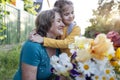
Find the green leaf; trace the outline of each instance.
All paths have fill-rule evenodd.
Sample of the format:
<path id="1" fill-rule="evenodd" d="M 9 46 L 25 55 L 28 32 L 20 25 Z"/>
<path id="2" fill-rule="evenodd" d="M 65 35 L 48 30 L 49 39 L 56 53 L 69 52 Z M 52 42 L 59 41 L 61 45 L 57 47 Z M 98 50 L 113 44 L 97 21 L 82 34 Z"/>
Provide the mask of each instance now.
<path id="1" fill-rule="evenodd" d="M 4 11 L 5 16 L 6 15 L 9 15 L 11 13 L 8 11 Z"/>

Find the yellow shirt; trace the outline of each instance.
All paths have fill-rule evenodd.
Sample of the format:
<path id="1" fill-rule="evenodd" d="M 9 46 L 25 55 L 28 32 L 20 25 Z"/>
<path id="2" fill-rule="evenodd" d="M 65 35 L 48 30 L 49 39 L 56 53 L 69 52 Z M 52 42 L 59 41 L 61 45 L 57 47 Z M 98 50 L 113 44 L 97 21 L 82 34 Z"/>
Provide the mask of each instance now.
<path id="1" fill-rule="evenodd" d="M 81 31 L 79 26 L 74 26 L 70 34 L 68 35 L 67 33 L 68 27 L 64 27 L 63 30 L 63 35 L 62 35 L 60 40 L 53 39 L 44 37 L 44 46 L 55 48 L 60 48 L 61 52 L 65 52 L 66 53 L 70 56 L 71 56 L 70 50 L 68 49 L 68 45 L 73 42 L 74 42 L 74 37 L 76 36 L 80 36 L 80 33 Z"/>

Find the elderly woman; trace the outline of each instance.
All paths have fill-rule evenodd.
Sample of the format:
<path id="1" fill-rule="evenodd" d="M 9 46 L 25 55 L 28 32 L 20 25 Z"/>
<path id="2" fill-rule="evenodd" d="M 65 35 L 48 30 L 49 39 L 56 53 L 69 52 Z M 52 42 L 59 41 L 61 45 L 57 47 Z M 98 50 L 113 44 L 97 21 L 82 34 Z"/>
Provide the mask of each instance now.
<path id="1" fill-rule="evenodd" d="M 29 40 L 25 42 L 22 48 L 20 56 L 20 62 L 18 70 L 15 75 L 14 78 L 14 80 L 48 80 L 49 76 L 50 78 L 51 72 L 50 57 L 53 55 L 57 55 L 59 53 L 58 49 L 45 47 L 44 48 L 43 44 L 36 43 Z M 63 33 L 63 27 L 64 25 L 62 21 L 61 17 L 59 13 L 59 10 L 55 9 L 51 9 L 53 10 L 49 10 L 43 11 L 39 14 L 38 15 L 35 22 L 36 28 L 36 30 L 37 34 L 42 35 L 40 36 L 45 37 L 54 38 L 54 39 L 58 36 L 62 35 Z"/>

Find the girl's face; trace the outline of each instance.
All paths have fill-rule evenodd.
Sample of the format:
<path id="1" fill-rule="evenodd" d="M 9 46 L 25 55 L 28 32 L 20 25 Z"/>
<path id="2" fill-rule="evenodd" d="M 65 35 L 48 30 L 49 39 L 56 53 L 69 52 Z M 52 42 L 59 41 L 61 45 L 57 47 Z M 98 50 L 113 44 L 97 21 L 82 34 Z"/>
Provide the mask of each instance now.
<path id="1" fill-rule="evenodd" d="M 65 25 L 69 26 L 71 23 L 72 22 L 73 22 L 75 15 L 74 14 L 74 10 L 73 5 L 68 5 L 64 6 L 64 12 L 62 14 L 62 18 Z"/>
<path id="2" fill-rule="evenodd" d="M 49 33 L 55 37 L 59 36 L 63 34 L 63 27 L 65 26 L 62 21 L 62 19 L 59 13 L 55 12 L 55 18 L 53 24 L 52 22 L 52 27 L 50 28 Z"/>

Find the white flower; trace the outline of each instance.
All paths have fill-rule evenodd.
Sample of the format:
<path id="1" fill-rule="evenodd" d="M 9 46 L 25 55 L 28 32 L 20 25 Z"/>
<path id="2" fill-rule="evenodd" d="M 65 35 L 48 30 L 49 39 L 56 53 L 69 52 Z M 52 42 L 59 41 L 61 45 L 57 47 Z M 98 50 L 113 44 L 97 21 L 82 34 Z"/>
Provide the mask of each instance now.
<path id="1" fill-rule="evenodd" d="M 78 65 L 79 69 L 78 69 L 81 73 L 82 71 L 84 75 L 86 75 L 90 76 L 91 72 L 92 74 L 96 73 L 96 70 L 94 62 L 93 62 L 89 60 L 90 61 L 83 62 L 85 63 L 78 62 Z"/>
<path id="2" fill-rule="evenodd" d="M 67 70 L 71 70 L 73 67 L 71 62 L 70 61 L 70 57 L 68 57 L 67 53 L 63 53 L 59 56 L 60 62 L 60 64 L 64 66 L 66 69 Z"/>
<path id="3" fill-rule="evenodd" d="M 101 75 L 99 80 L 108 80 L 106 76 L 102 74 L 103 75 Z"/>
<path id="4" fill-rule="evenodd" d="M 92 76 L 92 80 L 100 80 L 100 76 L 102 75 L 98 75 L 94 74 L 96 75 Z"/>
<path id="5" fill-rule="evenodd" d="M 109 48 L 107 52 L 109 56 L 110 55 L 115 56 L 114 54 L 115 52 L 112 42 L 109 46 Z"/>
<path id="6" fill-rule="evenodd" d="M 75 42 L 70 44 L 68 47 L 70 48 L 68 49 L 75 49 L 73 50 L 80 49 L 89 49 L 91 45 L 91 40 L 93 39 L 88 39 L 84 37 L 80 37 L 76 36 L 75 38 Z"/>
<path id="7" fill-rule="evenodd" d="M 59 63 L 59 58 L 55 55 L 53 55 L 50 59 L 50 64 L 53 65 L 57 65 L 55 64 Z"/>
<path id="8" fill-rule="evenodd" d="M 76 55 L 76 61 L 80 62 L 84 62 L 91 59 L 92 56 L 91 55 L 89 51 L 84 49 L 80 49 L 82 50 L 77 50 L 77 55 L 76 53 L 77 57 Z"/>
<path id="9" fill-rule="evenodd" d="M 94 58 L 95 61 L 97 65 L 95 66 L 97 67 L 99 71 L 103 71 L 104 69 L 104 67 L 105 69 L 108 62 L 108 60 L 109 59 L 105 58 L 102 60 L 96 59 Z M 102 66 L 101 67 L 101 65 L 102 65 Z"/>
<path id="10" fill-rule="evenodd" d="M 61 53 L 59 56 L 60 61 L 63 62 L 70 62 L 70 57 L 68 57 L 67 53 Z"/>
<path id="11" fill-rule="evenodd" d="M 66 69 L 66 67 L 62 66 L 64 65 L 58 64 L 53 66 L 55 70 L 55 74 L 60 75 L 68 76 L 69 74 L 69 73 Z"/>
<path id="12" fill-rule="evenodd" d="M 115 72 L 114 72 L 112 67 L 108 67 L 110 68 L 105 68 L 104 71 L 105 76 L 109 79 L 112 78 L 115 78 Z M 113 80 L 114 80 L 115 79 L 113 79 Z"/>
<path id="13" fill-rule="evenodd" d="M 111 76 L 106 80 L 117 80 L 115 76 Z"/>
<path id="14" fill-rule="evenodd" d="M 65 53 L 61 53 L 63 54 L 59 54 L 61 55 L 58 57 L 54 55 L 55 56 L 52 56 L 50 60 L 51 60 L 51 64 L 55 70 L 54 73 L 58 75 L 62 75 L 67 76 L 69 75 L 69 69 L 70 71 L 73 67 L 72 63 L 70 61 L 70 57 L 67 57 L 69 56 Z"/>

